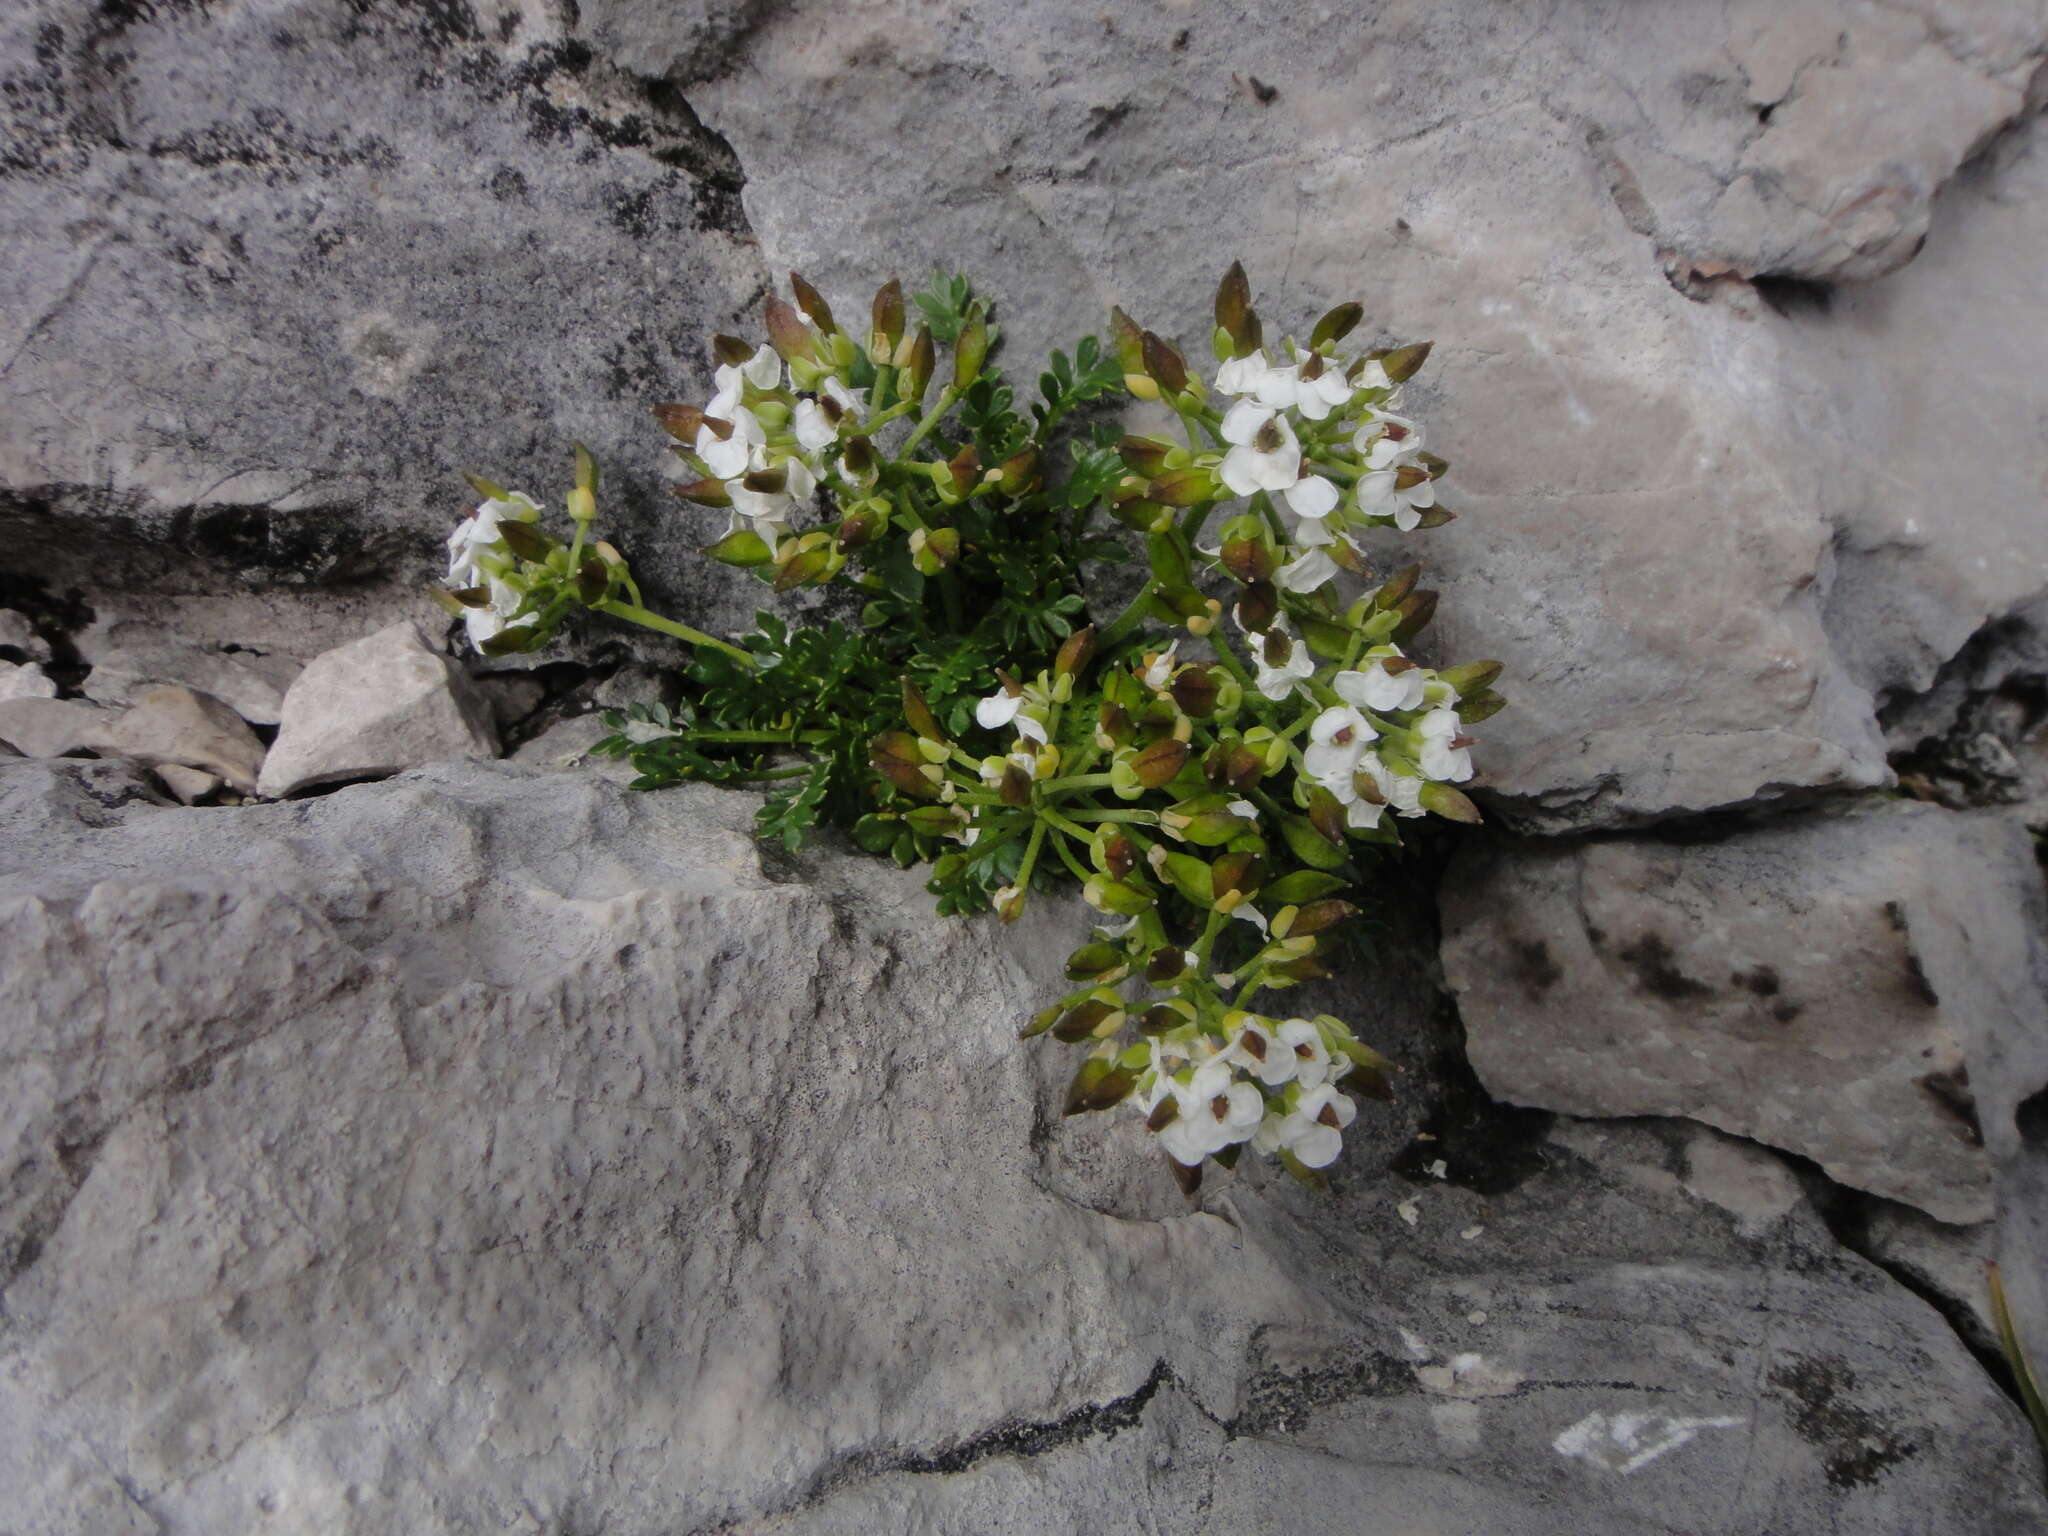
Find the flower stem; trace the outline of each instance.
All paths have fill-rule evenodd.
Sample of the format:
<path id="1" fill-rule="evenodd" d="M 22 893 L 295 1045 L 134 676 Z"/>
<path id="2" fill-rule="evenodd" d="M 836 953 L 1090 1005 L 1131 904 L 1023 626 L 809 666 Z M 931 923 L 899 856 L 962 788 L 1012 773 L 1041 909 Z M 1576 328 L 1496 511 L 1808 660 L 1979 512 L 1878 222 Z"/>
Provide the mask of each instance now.
<path id="1" fill-rule="evenodd" d="M 697 629 L 665 618 L 637 605 L 609 598 L 595 605 L 596 609 L 611 616 L 667 634 L 699 647 L 707 647 L 728 655 L 750 672 L 756 670 L 754 658 L 740 648 L 715 638 Z"/>
<path id="2" fill-rule="evenodd" d="M 1029 891 L 1031 875 L 1048 829 L 1047 820 L 1041 819 L 1034 823 L 1026 849 L 1013 883 L 1018 892 Z"/>
<path id="3" fill-rule="evenodd" d="M 1145 616 L 1146 604 L 1157 589 L 1156 579 L 1147 581 L 1130 603 L 1098 636 L 1097 652 L 1106 654 L 1138 627 Z"/>
<path id="4" fill-rule="evenodd" d="M 734 730 L 686 730 L 680 733 L 692 742 L 719 745 L 785 745 L 790 746 L 822 743 L 831 739 L 831 733 L 823 730 L 804 731 Z"/>
<path id="5" fill-rule="evenodd" d="M 958 398 L 958 391 L 950 385 L 944 388 L 932 410 L 920 421 L 897 451 L 896 457 L 900 459 L 908 455 L 952 408 Z"/>

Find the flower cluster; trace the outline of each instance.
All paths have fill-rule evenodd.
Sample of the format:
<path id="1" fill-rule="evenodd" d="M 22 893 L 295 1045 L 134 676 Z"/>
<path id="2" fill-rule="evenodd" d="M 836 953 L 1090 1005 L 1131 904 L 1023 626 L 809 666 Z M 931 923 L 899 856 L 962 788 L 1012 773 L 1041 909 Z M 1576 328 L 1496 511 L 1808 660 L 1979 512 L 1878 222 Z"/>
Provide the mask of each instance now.
<path id="1" fill-rule="evenodd" d="M 822 296 L 793 274 L 794 303 L 768 301 L 765 345 L 719 336 L 712 399 L 655 409 L 685 467 L 681 496 L 729 515 L 707 553 L 782 588 L 839 582 L 861 594 L 861 627 L 792 627 L 769 614 L 735 646 L 648 612 L 617 551 L 589 536 L 596 469 L 581 455 L 568 544 L 542 534 L 530 499 L 496 490 L 450 541 L 450 600 L 481 649 L 532 649 L 575 604 L 688 639 L 699 648 L 682 711 L 622 720 L 609 749 L 633 758 L 646 788 L 688 777 L 772 784 L 760 827 L 792 844 L 817 820 L 840 821 L 864 849 L 928 867 L 941 912 L 1017 916 L 1035 894 L 1069 882 L 1095 914 L 1093 935 L 1067 958 L 1068 990 L 1022 1031 L 1089 1047 L 1066 1094 L 1069 1114 L 1134 1105 L 1190 1190 L 1208 1161 L 1231 1167 L 1247 1145 L 1313 1184 L 1337 1157 L 1361 1096 L 1387 1098 L 1392 1067 L 1332 1014 L 1258 1009 L 1261 999 L 1326 977 L 1327 943 L 1405 823 L 1476 820 L 1469 728 L 1501 708 L 1495 661 L 1434 669 L 1409 651 L 1437 604 L 1414 565 L 1373 577 L 1367 535 L 1443 526 L 1436 486 L 1447 470 L 1400 399 L 1428 344 L 1341 352 L 1363 310 L 1339 305 L 1300 340 L 1266 341 L 1242 268 L 1234 265 L 1216 294 L 1215 374 L 1199 378 L 1173 345 L 1113 310 L 1111 342 L 1054 354 L 1027 417 L 989 361 L 997 332 L 962 280 L 942 280 L 915 301 L 926 320 L 911 332 L 900 285 L 882 287 L 864 343 L 841 330 Z M 1082 562 L 1125 558 L 1123 543 L 1089 527 L 1098 514 L 1142 535 L 1147 579 L 1122 612 L 1090 624 Z M 1181 437 L 1072 422 L 1118 387 L 1170 416 Z M 942 346 L 952 349 L 951 381 L 930 397 Z"/>

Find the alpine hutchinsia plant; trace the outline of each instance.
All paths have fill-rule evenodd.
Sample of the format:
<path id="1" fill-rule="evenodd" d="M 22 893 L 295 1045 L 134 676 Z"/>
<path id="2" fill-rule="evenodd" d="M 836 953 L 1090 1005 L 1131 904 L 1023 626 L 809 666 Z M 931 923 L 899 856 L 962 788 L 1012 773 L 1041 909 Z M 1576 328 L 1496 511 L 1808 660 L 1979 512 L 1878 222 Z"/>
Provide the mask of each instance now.
<path id="1" fill-rule="evenodd" d="M 1436 488 L 1446 469 L 1400 401 L 1429 344 L 1344 352 L 1362 306 L 1341 304 L 1298 340 L 1266 341 L 1241 266 L 1233 266 L 1216 295 L 1215 375 L 1204 381 L 1172 345 L 1113 309 L 1109 351 L 1091 337 L 1052 357 L 1027 405 L 991 364 L 998 330 L 963 278 L 939 279 L 909 307 L 894 280 L 878 292 L 865 338 L 846 330 L 813 287 L 792 275 L 795 302 L 766 301 L 766 345 L 717 336 L 716 394 L 705 404 L 655 407 L 683 469 L 676 494 L 726 517 L 704 553 L 755 572 L 775 590 L 834 585 L 854 593 L 859 621 L 792 625 L 768 612 L 735 644 L 649 611 L 620 551 L 596 537 L 598 467 L 579 446 L 566 540 L 546 530 L 534 499 L 471 477 L 483 500 L 450 537 L 447 602 L 484 653 L 538 650 L 573 610 L 588 609 L 690 641 L 687 704 L 632 709 L 601 748 L 630 758 L 645 789 L 688 779 L 767 786 L 758 831 L 794 847 L 819 821 L 846 827 L 864 850 L 927 866 L 940 913 L 1018 915 L 1033 895 L 1070 881 L 1099 918 L 1066 964 L 1069 989 L 1021 1031 L 1088 1047 L 1066 1097 L 1069 1114 L 1133 1104 L 1191 1190 L 1206 1159 L 1230 1167 L 1248 1144 L 1313 1184 L 1337 1155 L 1358 1096 L 1387 1097 L 1389 1064 L 1334 1016 L 1289 1011 L 1286 995 L 1326 971 L 1319 955 L 1404 818 L 1480 819 L 1459 785 L 1472 776 L 1467 728 L 1502 708 L 1493 661 L 1432 670 L 1404 654 L 1437 602 L 1410 566 L 1375 582 L 1358 541 L 1370 528 L 1411 532 L 1449 522 Z M 1088 567 L 1124 563 L 1141 540 L 1147 569 L 1134 597 L 1116 614 L 1093 615 Z M 1124 434 L 1107 419 L 1127 397 L 1152 404 L 1179 435 Z M 1340 573 L 1370 588 L 1347 602 Z"/>

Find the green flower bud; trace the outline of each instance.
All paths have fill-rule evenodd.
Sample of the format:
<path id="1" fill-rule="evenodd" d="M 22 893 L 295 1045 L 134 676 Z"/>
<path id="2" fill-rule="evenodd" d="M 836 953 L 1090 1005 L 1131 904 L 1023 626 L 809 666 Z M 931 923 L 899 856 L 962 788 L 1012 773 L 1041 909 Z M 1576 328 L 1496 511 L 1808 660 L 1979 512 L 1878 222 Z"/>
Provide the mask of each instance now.
<path id="1" fill-rule="evenodd" d="M 1106 982 L 1112 982 L 1129 969 L 1129 958 L 1121 946 L 1102 941 L 1093 941 L 1078 948 L 1067 957 L 1065 969 L 1068 980 L 1080 981 L 1100 978 Z"/>
<path id="2" fill-rule="evenodd" d="M 947 740 L 925 698 L 907 674 L 900 679 L 905 718 L 914 731 L 924 740 L 943 746 Z"/>
<path id="3" fill-rule="evenodd" d="M 989 348 L 989 329 L 981 307 L 977 304 L 971 310 L 954 344 L 954 387 L 963 392 L 980 376 Z"/>
<path id="4" fill-rule="evenodd" d="M 1218 288 L 1214 306 L 1217 329 L 1230 338 L 1232 350 L 1228 355 L 1234 357 L 1247 356 L 1262 345 L 1262 330 L 1257 315 L 1251 306 L 1249 283 L 1241 262 L 1233 262 Z"/>
<path id="5" fill-rule="evenodd" d="M 1423 589 L 1409 593 L 1396 610 L 1400 617 L 1392 635 L 1397 643 L 1406 643 L 1428 626 L 1434 616 L 1438 601 L 1438 593 L 1433 590 Z"/>
<path id="6" fill-rule="evenodd" d="M 892 278 L 876 293 L 872 308 L 872 325 L 869 346 L 870 360 L 878 367 L 891 365 L 896 348 L 903 336 L 905 324 L 905 307 L 900 280 Z"/>
<path id="7" fill-rule="evenodd" d="M 1187 742 L 1168 737 L 1153 741 L 1128 761 L 1139 783 L 1147 788 L 1158 789 L 1171 782 L 1187 763 L 1191 750 Z"/>
<path id="8" fill-rule="evenodd" d="M 890 731 L 877 736 L 870 744 L 870 766 L 900 792 L 918 799 L 935 799 L 939 788 L 922 772 L 925 765 L 915 737 L 906 731 Z"/>
<path id="9" fill-rule="evenodd" d="M 1450 784 L 1439 782 L 1426 782 L 1419 793 L 1418 801 L 1423 809 L 1449 820 L 1467 824 L 1480 824 L 1483 818 L 1477 807 L 1467 796 Z"/>
<path id="10" fill-rule="evenodd" d="M 799 274 L 793 271 L 789 274 L 791 286 L 796 298 L 798 307 L 824 336 L 836 335 L 838 329 L 831 312 L 822 296 Z"/>
<path id="11" fill-rule="evenodd" d="M 1129 882 L 1094 875 L 1083 887 L 1083 900 L 1097 910 L 1124 916 L 1136 915 L 1152 908 L 1157 903 L 1152 894 Z"/>
<path id="12" fill-rule="evenodd" d="M 1185 364 L 1178 351 L 1156 334 L 1148 330 L 1141 333 L 1140 341 L 1145 373 L 1156 383 L 1160 392 L 1166 396 L 1178 396 L 1188 389 L 1188 374 Z"/>
<path id="13" fill-rule="evenodd" d="M 672 493 L 683 499 L 702 506 L 728 509 L 731 505 L 730 495 L 725 482 L 707 478 L 685 484 L 675 484 L 671 486 Z"/>
<path id="14" fill-rule="evenodd" d="M 1310 347 L 1318 349 L 1338 343 L 1354 329 L 1362 318 L 1362 305 L 1356 302 L 1346 302 L 1328 311 L 1317 323 L 1310 335 Z"/>
<path id="15" fill-rule="evenodd" d="M 1412 344 L 1374 355 L 1381 363 L 1391 381 L 1399 385 L 1414 375 L 1424 365 L 1434 343 L 1426 342 L 1418 344 Z"/>
<path id="16" fill-rule="evenodd" d="M 1304 817 L 1288 816 L 1281 819 L 1282 836 L 1292 854 L 1303 863 L 1318 869 L 1333 869 L 1344 863 L 1345 853 L 1341 847 L 1334 847 Z"/>
<path id="17" fill-rule="evenodd" d="M 778 297 L 771 295 L 764 302 L 764 322 L 771 344 L 786 363 L 817 362 L 812 335 L 795 309 Z"/>

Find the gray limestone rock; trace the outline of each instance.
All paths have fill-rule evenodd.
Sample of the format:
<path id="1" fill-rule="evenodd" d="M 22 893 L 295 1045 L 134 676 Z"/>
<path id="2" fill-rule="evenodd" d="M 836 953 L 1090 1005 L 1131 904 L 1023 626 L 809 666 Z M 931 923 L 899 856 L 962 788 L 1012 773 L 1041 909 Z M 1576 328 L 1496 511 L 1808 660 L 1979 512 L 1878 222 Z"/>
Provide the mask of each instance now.
<path id="1" fill-rule="evenodd" d="M 270 799 L 324 783 L 385 775 L 429 761 L 496 757 L 497 745 L 488 703 L 458 666 L 428 646 L 414 625 L 403 621 L 313 659 L 285 695 L 277 738 L 264 760 L 257 790 Z"/>
<path id="2" fill-rule="evenodd" d="M 218 698 L 247 722 L 258 725 L 277 724 L 284 692 L 304 664 L 298 655 L 269 652 L 246 643 L 194 643 L 161 623 L 101 610 L 92 626 L 74 639 L 81 658 L 91 669 L 80 687 L 85 696 L 106 704 L 131 704 L 154 686 L 177 684 Z M 224 614 L 207 615 L 208 627 L 232 633 L 233 619 Z M 293 637 L 295 645 L 304 645 L 309 637 L 300 625 Z"/>
<path id="3" fill-rule="evenodd" d="M 185 687 L 158 687 L 145 692 L 116 722 L 111 733 L 112 750 L 152 765 L 179 765 L 216 775 L 244 794 L 253 794 L 266 756 L 264 744 L 241 717 L 220 700 Z"/>
<path id="4" fill-rule="evenodd" d="M 0 700 L 27 698 L 55 698 L 58 692 L 57 685 L 40 666 L 33 663 L 18 664 L 0 660 Z"/>
<path id="5" fill-rule="evenodd" d="M 1949 1223 L 1983 1222 L 1993 1213 L 1992 1169 L 1979 1126 L 1986 1076 L 2012 1090 L 1999 1056 L 2048 1037 L 2048 1001 L 2032 989 L 2043 941 L 2026 918 L 2041 883 L 2027 836 L 2010 822 L 1956 816 L 1933 807 L 1882 801 L 1845 816 L 1796 818 L 1705 840 L 1473 845 L 1458 859 L 1444 891 L 1446 977 L 1459 996 L 1474 1068 L 1497 1097 L 1585 1115 L 1685 1115 L 1815 1160 L 1837 1181 L 1916 1206 Z"/>
<path id="6" fill-rule="evenodd" d="M 1013 1029 L 1056 976 L 1075 913 L 1037 908 L 1015 927 L 932 921 L 919 876 L 832 851 L 769 860 L 747 837 L 752 800 L 699 788 L 651 795 L 505 765 L 445 765 L 291 806 L 163 810 L 121 763 L 0 765 L 0 1025 L 9 1059 L 0 1148 L 0 1474 L 20 1536 L 69 1534 L 89 1510 L 178 1530 L 436 1534 L 503 1525 L 626 1532 L 1315 1530 L 1744 1535 L 1763 1530 L 2003 1536 L 2048 1528 L 2025 1424 L 1931 1309 L 1835 1242 L 1803 1203 L 1748 1222 L 1673 1173 L 1693 1133 L 1656 1124 L 1438 1127 L 1452 1177 L 1412 1182 L 1384 1168 L 1421 1105 L 1363 1116 L 1328 1198 L 1250 1164 L 1184 1205 L 1126 1114 L 1046 1128 L 1063 1075 L 1059 1053 L 1019 1046 Z"/>
<path id="7" fill-rule="evenodd" d="M 57 757 L 83 752 L 106 754 L 114 750 L 116 714 L 85 702 L 30 696 L 0 700 L 0 738 L 10 742 L 26 757 Z"/>

